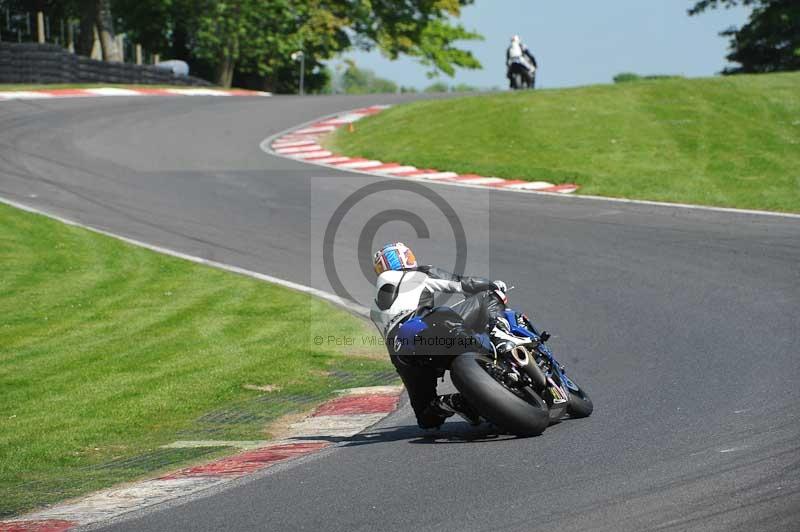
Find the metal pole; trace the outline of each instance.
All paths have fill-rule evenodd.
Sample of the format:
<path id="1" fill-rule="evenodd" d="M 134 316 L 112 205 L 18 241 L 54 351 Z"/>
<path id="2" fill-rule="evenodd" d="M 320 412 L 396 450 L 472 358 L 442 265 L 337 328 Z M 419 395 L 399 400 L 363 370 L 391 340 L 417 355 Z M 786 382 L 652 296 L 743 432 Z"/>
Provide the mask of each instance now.
<path id="1" fill-rule="evenodd" d="M 38 43 L 45 43 L 45 36 L 44 17 L 43 12 L 39 11 L 37 14 L 37 25 L 38 39 Z"/>
<path id="2" fill-rule="evenodd" d="M 74 53 L 75 49 L 74 48 L 74 24 L 72 20 L 68 20 L 67 26 L 68 30 L 68 42 L 67 47 L 70 52 Z"/>
<path id="3" fill-rule="evenodd" d="M 300 96 L 304 95 L 304 76 L 305 62 L 305 58 L 304 53 L 301 57 L 301 62 L 300 83 Z"/>
<path id="4" fill-rule="evenodd" d="M 141 65 L 142 63 L 142 49 L 141 44 L 136 44 L 135 47 L 135 60 L 137 65 Z"/>

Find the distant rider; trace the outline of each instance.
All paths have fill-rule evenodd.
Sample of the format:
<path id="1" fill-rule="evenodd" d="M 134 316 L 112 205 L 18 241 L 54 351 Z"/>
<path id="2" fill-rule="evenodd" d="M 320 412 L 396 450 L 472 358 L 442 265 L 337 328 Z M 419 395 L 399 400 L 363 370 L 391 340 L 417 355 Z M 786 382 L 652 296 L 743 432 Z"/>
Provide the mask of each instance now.
<path id="1" fill-rule="evenodd" d="M 419 426 L 426 429 L 439 427 L 447 417 L 458 414 L 473 425 L 479 422 L 478 416 L 463 400 L 460 394 L 436 396 L 436 382 L 455 356 L 468 352 L 493 354 L 493 348 L 487 334 L 504 314 L 506 300 L 506 284 L 501 281 L 491 281 L 485 278 L 460 276 L 432 266 L 419 266 L 411 250 L 403 242 L 385 244 L 374 256 L 374 267 L 378 277 L 376 285 L 377 293 L 371 313 L 371 318 L 382 334 L 392 361 L 406 388 Z M 435 305 L 435 296 L 442 293 L 462 293 L 468 297 L 454 308 Z"/>
<path id="2" fill-rule="evenodd" d="M 535 72 L 538 67 L 535 57 L 525 44 L 521 40 L 519 35 L 513 35 L 510 44 L 507 49 L 506 54 L 507 76 L 511 82 L 511 66 L 515 63 L 520 63 L 527 67 L 530 88 L 534 88 L 535 82 Z"/>

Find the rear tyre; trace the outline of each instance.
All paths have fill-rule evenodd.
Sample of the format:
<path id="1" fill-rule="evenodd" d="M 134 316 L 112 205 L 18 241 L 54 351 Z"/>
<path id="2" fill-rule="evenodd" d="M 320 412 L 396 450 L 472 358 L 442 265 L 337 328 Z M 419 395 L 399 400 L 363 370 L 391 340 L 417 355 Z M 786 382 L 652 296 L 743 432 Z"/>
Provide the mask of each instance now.
<path id="1" fill-rule="evenodd" d="M 573 418 L 581 418 L 588 417 L 593 411 L 593 404 L 587 393 L 585 392 L 580 387 L 578 392 L 570 390 L 569 393 L 569 403 L 567 409 L 567 413 Z"/>
<path id="2" fill-rule="evenodd" d="M 471 353 L 457 356 L 450 368 L 452 381 L 470 405 L 477 410 L 480 415 L 505 431 L 523 437 L 540 435 L 550 423 L 549 409 L 541 397 L 528 387 L 512 390 L 494 378 L 484 369 L 493 365 L 492 359 L 486 356 Z"/>

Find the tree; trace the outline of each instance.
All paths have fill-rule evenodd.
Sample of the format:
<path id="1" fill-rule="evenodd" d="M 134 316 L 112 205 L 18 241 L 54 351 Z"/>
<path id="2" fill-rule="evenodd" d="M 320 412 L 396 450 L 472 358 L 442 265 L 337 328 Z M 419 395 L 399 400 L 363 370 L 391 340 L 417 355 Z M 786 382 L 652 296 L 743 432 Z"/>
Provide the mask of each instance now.
<path id="1" fill-rule="evenodd" d="M 448 84 L 442 81 L 438 81 L 425 88 L 423 92 L 430 93 L 437 93 L 448 92 L 449 88 Z"/>
<path id="2" fill-rule="evenodd" d="M 398 86 L 393 81 L 378 77 L 372 70 L 358 68 L 352 60 L 346 61 L 347 67 L 341 75 L 336 84 L 341 91 L 347 94 L 363 94 L 386 93 L 393 93 L 398 92 Z"/>
<path id="3" fill-rule="evenodd" d="M 726 56 L 729 61 L 739 63 L 738 67 L 726 68 L 722 74 L 749 73 L 757 73 L 800 70 L 800 2 L 796 0 L 699 0 L 688 12 L 691 17 L 707 10 L 721 7 L 728 8 L 739 5 L 746 6 L 753 6 L 753 10 L 746 24 L 739 29 L 732 27 L 719 34 L 730 38 L 730 54 Z"/>
<path id="4" fill-rule="evenodd" d="M 268 90 L 283 89 L 291 90 L 297 86 L 297 65 L 289 58 L 292 52 L 302 49 L 305 53 L 307 70 L 312 76 L 310 81 L 322 88 L 326 79 L 323 62 L 348 49 L 379 49 L 392 60 L 402 54 L 417 58 L 430 69 L 429 75 L 440 73 L 452 75 L 456 67 L 479 68 L 480 64 L 470 53 L 456 47 L 456 41 L 481 38 L 451 22 L 471 0 L 135 0 L 113 0 L 117 24 L 149 50 L 179 58 L 213 66 L 217 83 L 228 86 L 235 76 L 269 78 Z"/>
<path id="5" fill-rule="evenodd" d="M 95 23 L 97 28 L 104 61 L 119 62 L 123 62 L 122 50 L 119 50 L 116 42 L 111 7 L 111 0 L 95 0 Z"/>

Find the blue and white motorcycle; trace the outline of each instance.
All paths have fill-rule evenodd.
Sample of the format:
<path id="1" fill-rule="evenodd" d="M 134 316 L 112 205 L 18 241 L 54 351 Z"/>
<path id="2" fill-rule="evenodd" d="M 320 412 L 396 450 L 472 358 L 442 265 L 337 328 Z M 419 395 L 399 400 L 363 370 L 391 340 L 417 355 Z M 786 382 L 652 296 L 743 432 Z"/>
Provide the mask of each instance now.
<path id="1" fill-rule="evenodd" d="M 566 375 L 565 368 L 554 357 L 546 343 L 550 336 L 546 331 L 539 332 L 526 315 L 512 310 L 506 310 L 505 317 L 509 326 L 504 334 L 492 336 L 494 352 L 492 356 L 473 353 L 466 353 L 455 358 L 450 367 L 452 381 L 463 397 L 482 417 L 506 432 L 521 436 L 534 436 L 540 434 L 552 423 L 556 423 L 565 417 L 580 418 L 589 416 L 593 410 L 593 404 L 587 393 Z"/>

